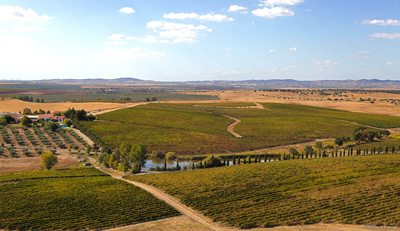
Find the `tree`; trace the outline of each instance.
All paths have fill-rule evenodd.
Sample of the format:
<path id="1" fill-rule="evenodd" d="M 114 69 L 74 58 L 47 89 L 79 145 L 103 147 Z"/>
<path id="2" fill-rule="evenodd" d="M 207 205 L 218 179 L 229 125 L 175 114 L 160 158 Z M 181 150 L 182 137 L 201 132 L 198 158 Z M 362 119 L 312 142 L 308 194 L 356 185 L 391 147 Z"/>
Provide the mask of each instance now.
<path id="1" fill-rule="evenodd" d="M 52 122 L 46 122 L 44 126 L 45 129 L 49 129 L 53 131 L 54 133 L 59 127 L 60 126 L 56 123 Z"/>
<path id="2" fill-rule="evenodd" d="M 41 161 L 44 167 L 48 170 L 50 169 L 58 163 L 57 156 L 53 153 L 49 151 L 48 151 L 41 153 Z"/>
<path id="3" fill-rule="evenodd" d="M 25 115 L 31 115 L 32 113 L 31 109 L 27 108 L 24 108 L 23 113 Z"/>
<path id="4" fill-rule="evenodd" d="M 73 124 L 71 120 L 70 119 L 66 119 L 65 121 L 64 119 L 64 123 L 69 127 Z"/>
<path id="5" fill-rule="evenodd" d="M 142 167 L 145 167 L 146 161 L 147 157 L 148 159 L 146 148 L 144 144 L 140 143 L 136 144 L 134 144 L 131 149 L 129 156 L 129 160 L 133 163 L 132 169 L 132 173 L 136 173 L 140 172 Z"/>
<path id="6" fill-rule="evenodd" d="M 67 149 L 70 154 L 71 154 L 71 145 L 68 145 Z"/>
<path id="7" fill-rule="evenodd" d="M 88 144 L 85 150 L 88 155 L 89 155 L 91 150 L 91 146 Z"/>
<path id="8" fill-rule="evenodd" d="M 110 160 L 109 158 L 108 164 L 111 168 L 116 169 L 118 168 L 118 159 L 115 153 L 113 153 L 112 155 L 111 153 Z"/>
<path id="9" fill-rule="evenodd" d="M 319 141 L 315 143 L 314 147 L 319 150 L 323 149 L 323 146 L 321 141 Z"/>
<path id="10" fill-rule="evenodd" d="M 307 157 L 309 153 L 311 156 L 313 153 L 314 152 L 312 147 L 308 145 L 304 148 L 304 151 L 306 154 Z"/>
<path id="11" fill-rule="evenodd" d="M 23 116 L 20 121 L 23 126 L 31 126 L 29 125 L 33 122 L 32 121 L 29 117 L 25 116 Z"/>
<path id="12" fill-rule="evenodd" d="M 5 115 L 1 117 L 1 118 L 6 120 L 8 124 L 12 122 L 15 122 L 15 119 L 10 115 Z"/>
<path id="13" fill-rule="evenodd" d="M 296 149 L 292 147 L 292 148 L 289 149 L 289 154 L 293 156 L 294 159 L 294 156 L 299 154 L 300 153 L 296 150 L 298 149 Z"/>
<path id="14" fill-rule="evenodd" d="M 3 126 L 7 125 L 7 120 L 3 118 L 0 118 L 0 125 L 5 125 Z"/>

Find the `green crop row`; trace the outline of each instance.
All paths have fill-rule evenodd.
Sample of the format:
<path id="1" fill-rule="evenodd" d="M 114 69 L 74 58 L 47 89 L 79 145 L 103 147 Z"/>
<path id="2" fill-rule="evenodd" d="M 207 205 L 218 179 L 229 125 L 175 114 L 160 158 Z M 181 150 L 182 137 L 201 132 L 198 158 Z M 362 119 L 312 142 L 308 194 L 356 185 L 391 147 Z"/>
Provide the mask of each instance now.
<path id="1" fill-rule="evenodd" d="M 50 178 L 45 171 L 19 173 L 18 178 L 22 181 L 11 182 L 0 185 L 0 229 L 21 230 L 75 230 L 98 229 L 147 221 L 178 215 L 178 211 L 143 190 L 125 182 L 111 178 L 94 169 L 86 170 L 74 169 L 55 172 L 51 171 L 47 172 L 54 175 Z M 0 175 L 0 179 L 11 178 Z"/>
<path id="2" fill-rule="evenodd" d="M 127 177 L 131 179 L 155 186 L 178 198 L 185 204 L 205 214 L 214 220 L 241 228 L 264 227 L 283 225 L 308 224 L 323 222 L 329 223 L 333 222 L 352 224 L 400 226 L 400 180 L 398 176 L 400 169 L 400 160 L 398 155 L 388 154 L 363 156 L 350 156 L 339 158 L 323 158 L 285 161 L 240 165 L 211 169 L 180 172 L 165 174 L 156 174 Z"/>
<path id="3" fill-rule="evenodd" d="M 371 126 L 382 128 L 389 128 L 400 127 L 400 117 L 389 116 L 373 114 L 358 113 L 340 110 L 310 106 L 290 104 L 266 103 L 265 106 L 267 109 L 283 112 L 298 115 L 303 115 L 315 117 L 320 117 L 345 120 Z"/>

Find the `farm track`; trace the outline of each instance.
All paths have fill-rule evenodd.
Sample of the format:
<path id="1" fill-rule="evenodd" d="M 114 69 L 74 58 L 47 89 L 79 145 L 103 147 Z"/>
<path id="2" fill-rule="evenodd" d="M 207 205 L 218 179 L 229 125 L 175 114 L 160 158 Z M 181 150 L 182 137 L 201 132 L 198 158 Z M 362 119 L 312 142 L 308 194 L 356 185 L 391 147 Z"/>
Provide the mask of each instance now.
<path id="1" fill-rule="evenodd" d="M 227 131 L 233 135 L 238 138 L 242 138 L 242 136 L 233 131 L 235 125 L 236 125 L 241 122 L 241 120 L 236 118 L 225 115 L 223 115 L 224 117 L 234 120 L 234 122 L 229 125 L 228 124 Z"/>
<path id="2" fill-rule="evenodd" d="M 189 217 L 202 224 L 213 230 L 219 231 L 228 230 L 239 230 L 233 227 L 225 228 L 219 226 L 208 218 L 201 214 L 201 213 L 194 210 L 181 203 L 178 199 L 172 196 L 165 193 L 161 190 L 151 186 L 141 183 L 124 179 L 122 176 L 116 173 L 110 169 L 105 169 L 98 166 L 95 164 L 93 165 L 99 170 L 110 175 L 112 177 L 116 179 L 122 180 L 133 185 L 142 189 L 152 194 L 152 195 L 165 202 L 180 212 L 184 215 Z"/>
<path id="3" fill-rule="evenodd" d="M 141 102 L 139 103 L 135 103 L 125 104 L 125 105 L 113 108 L 111 108 L 101 109 L 89 112 L 87 113 L 90 114 L 97 115 L 106 113 L 121 109 L 124 109 L 138 106 L 142 105 L 146 105 L 150 103 L 148 102 Z"/>

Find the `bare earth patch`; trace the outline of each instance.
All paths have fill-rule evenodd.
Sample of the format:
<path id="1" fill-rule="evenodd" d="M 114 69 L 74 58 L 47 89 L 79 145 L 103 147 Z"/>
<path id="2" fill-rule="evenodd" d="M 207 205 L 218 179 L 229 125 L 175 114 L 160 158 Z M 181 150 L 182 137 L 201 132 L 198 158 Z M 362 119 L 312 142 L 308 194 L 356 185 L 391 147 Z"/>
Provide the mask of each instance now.
<path id="1" fill-rule="evenodd" d="M 121 103 L 92 102 L 84 103 L 60 102 L 56 103 L 38 103 L 22 101 L 14 99 L 7 100 L 0 100 L 0 113 L 7 112 L 17 112 L 23 111 L 24 108 L 30 108 L 32 111 L 42 109 L 46 111 L 49 110 L 52 112 L 57 111 L 65 111 L 69 108 L 74 108 L 78 110 L 85 109 L 86 111 L 93 112 L 93 114 L 102 113 L 111 111 L 123 108 L 126 108 L 138 105 L 138 103 L 129 103 L 125 104 Z"/>
<path id="2" fill-rule="evenodd" d="M 17 158 L 5 157 L 1 157 L 0 160 L 0 174 L 5 173 L 23 171 L 33 170 L 37 170 L 42 169 L 42 164 L 40 160 L 40 156 L 35 156 L 33 157 L 23 157 Z M 57 169 L 67 168 L 72 166 L 76 166 L 80 164 L 79 163 L 76 158 L 76 157 L 65 155 L 59 155 L 58 158 L 58 164 L 54 167 Z"/>
<path id="3" fill-rule="evenodd" d="M 156 231 L 173 231 L 184 230 L 201 231 L 205 231 L 212 230 L 201 224 L 191 219 L 186 216 L 176 216 L 178 217 L 169 218 L 148 222 L 127 226 L 120 227 L 111 229 L 108 230 L 113 231 L 145 231 L 149 230 Z"/>

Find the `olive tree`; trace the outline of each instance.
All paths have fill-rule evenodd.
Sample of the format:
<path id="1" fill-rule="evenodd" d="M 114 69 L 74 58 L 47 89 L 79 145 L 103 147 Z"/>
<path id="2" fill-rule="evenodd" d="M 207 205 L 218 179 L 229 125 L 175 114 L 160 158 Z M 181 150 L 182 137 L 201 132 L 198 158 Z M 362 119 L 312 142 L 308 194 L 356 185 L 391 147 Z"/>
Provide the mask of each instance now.
<path id="1" fill-rule="evenodd" d="M 52 152 L 48 151 L 41 153 L 41 161 L 44 167 L 48 170 L 50 169 L 58 163 L 58 161 L 57 156 Z"/>

